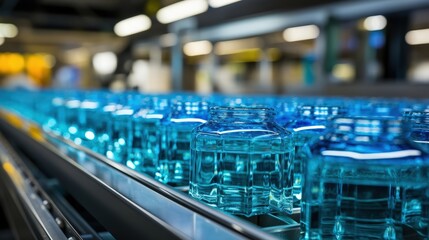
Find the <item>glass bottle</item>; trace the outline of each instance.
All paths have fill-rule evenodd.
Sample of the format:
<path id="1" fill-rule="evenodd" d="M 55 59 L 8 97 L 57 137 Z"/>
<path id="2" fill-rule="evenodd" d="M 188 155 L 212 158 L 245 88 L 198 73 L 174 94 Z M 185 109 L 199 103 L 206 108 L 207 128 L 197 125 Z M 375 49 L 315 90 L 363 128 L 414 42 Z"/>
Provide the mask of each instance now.
<path id="1" fill-rule="evenodd" d="M 305 239 L 417 239 L 428 236 L 429 202 L 429 158 L 425 153 L 414 147 L 404 138 L 402 122 L 396 118 L 386 117 L 340 117 L 333 121 L 332 130 L 306 149 L 309 155 L 304 163 L 304 181 L 301 223 Z M 407 237 L 408 234 L 413 234 L 414 238 Z"/>
<path id="2" fill-rule="evenodd" d="M 205 203 L 230 213 L 249 216 L 267 213 L 274 210 L 292 211 L 292 186 L 291 177 L 292 169 L 291 160 L 293 153 L 293 148 L 290 133 L 274 122 L 275 111 L 269 108 L 221 107 L 212 107 L 209 112 L 209 121 L 195 128 L 192 133 L 191 144 L 191 166 L 190 195 L 195 198 Z"/>

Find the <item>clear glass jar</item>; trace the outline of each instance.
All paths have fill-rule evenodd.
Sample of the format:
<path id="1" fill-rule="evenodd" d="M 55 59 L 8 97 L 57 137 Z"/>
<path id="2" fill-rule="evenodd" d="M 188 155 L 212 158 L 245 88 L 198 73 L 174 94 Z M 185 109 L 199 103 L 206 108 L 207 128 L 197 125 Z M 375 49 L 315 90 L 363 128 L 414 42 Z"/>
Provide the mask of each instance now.
<path id="1" fill-rule="evenodd" d="M 180 100 L 173 104 L 172 109 L 165 124 L 166 138 L 166 154 L 164 154 L 164 158 L 160 159 L 160 181 L 175 186 L 189 186 L 189 174 L 191 153 L 190 149 L 191 133 L 194 128 L 206 122 L 208 115 L 208 103 L 197 98 L 193 98 L 186 101 Z"/>
<path id="2" fill-rule="evenodd" d="M 205 203 L 230 213 L 249 216 L 267 213 L 274 210 L 292 212 L 292 170 L 293 146 L 290 133 L 275 123 L 274 118 L 275 114 L 273 109 L 267 108 L 249 108 L 215 107 L 210 109 L 209 121 L 193 130 L 191 142 L 191 166 L 190 195 L 195 198 Z"/>
<path id="3" fill-rule="evenodd" d="M 428 236 L 429 204 L 429 159 L 427 154 L 411 145 L 404 137 L 402 122 L 396 118 L 386 117 L 344 117 L 333 120 L 331 131 L 323 136 L 321 140 L 307 148 L 309 156 L 304 163 L 304 181 L 301 222 L 305 239 L 417 239 Z"/>
<path id="4" fill-rule="evenodd" d="M 302 196 L 302 164 L 307 156 L 302 150 L 304 145 L 322 135 L 328 131 L 328 126 L 331 119 L 336 116 L 343 116 L 346 112 L 345 108 L 339 105 L 309 105 L 308 104 L 298 107 L 294 116 L 284 127 L 293 133 L 295 150 L 295 156 L 293 160 L 293 185 L 294 207 L 300 207 Z"/>
<path id="5" fill-rule="evenodd" d="M 170 111 L 170 99 L 163 96 L 154 96 L 149 98 L 149 100 L 143 104 L 140 102 L 141 108 L 133 114 L 131 121 L 128 150 L 127 151 L 128 155 L 126 165 L 132 169 L 146 174 L 157 179 L 161 179 L 160 167 L 159 163 L 160 159 L 164 159 L 167 151 L 165 131 L 165 122 Z"/>
<path id="6" fill-rule="evenodd" d="M 405 123 L 405 125 L 407 132 L 407 137 L 411 142 L 413 144 L 427 153 L 429 153 L 429 112 L 423 111 L 408 111 L 403 114 L 403 118 Z"/>

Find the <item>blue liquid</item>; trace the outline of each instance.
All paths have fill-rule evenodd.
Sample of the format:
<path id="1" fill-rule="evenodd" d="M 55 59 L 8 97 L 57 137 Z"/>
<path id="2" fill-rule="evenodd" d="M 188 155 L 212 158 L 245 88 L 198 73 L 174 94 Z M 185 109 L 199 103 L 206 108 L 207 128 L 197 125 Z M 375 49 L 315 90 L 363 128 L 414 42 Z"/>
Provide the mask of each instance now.
<path id="1" fill-rule="evenodd" d="M 192 163 L 191 168 L 190 192 L 191 196 L 205 203 L 230 213 L 249 216 L 267 213 L 275 210 L 292 212 L 292 172 L 291 157 L 293 153 L 291 141 L 286 137 L 288 133 L 276 125 L 269 122 L 264 123 L 262 117 L 248 109 L 240 110 L 227 107 L 224 113 L 221 109 L 218 116 L 212 116 L 210 121 L 194 129 L 191 144 Z"/>
<path id="2" fill-rule="evenodd" d="M 422 198 L 421 194 L 428 191 L 428 182 L 415 182 L 416 175 L 422 177 L 422 181 L 427 181 L 428 167 L 416 170 L 414 166 L 405 167 L 401 166 L 371 166 L 371 168 L 358 167 L 354 165 L 344 165 L 340 167 L 337 162 L 323 164 L 314 177 L 315 181 L 312 190 L 318 193 L 313 196 L 312 202 L 304 204 L 306 211 L 305 215 L 312 216 L 308 219 L 304 218 L 303 221 L 306 226 L 308 235 L 313 239 L 336 238 L 361 238 L 388 239 L 403 239 L 404 224 L 414 227 L 421 236 L 427 236 L 427 230 L 428 216 L 422 216 L 422 207 L 429 205 L 428 196 Z M 318 219 L 312 220 L 313 216 Z"/>
<path id="3" fill-rule="evenodd" d="M 93 150 L 98 146 L 98 137 L 105 127 L 103 124 L 103 119 L 100 119 L 98 114 L 101 110 L 100 103 L 96 102 L 84 101 L 80 103 L 80 107 L 78 110 L 78 121 L 76 125 L 77 130 L 74 141 L 79 144 Z"/>
<path id="4" fill-rule="evenodd" d="M 131 109 L 119 109 L 112 115 L 112 119 L 108 127 L 108 134 L 110 138 L 105 155 L 109 158 L 119 163 L 126 164 L 127 156 L 127 147 L 130 143 L 131 118 L 134 111 Z"/>
<path id="5" fill-rule="evenodd" d="M 112 122 L 112 113 L 117 109 L 117 105 L 111 103 L 98 110 L 96 113 L 90 116 L 90 122 L 94 122 L 94 129 L 95 139 L 91 142 L 90 147 L 95 152 L 102 154 L 106 154 L 109 145 L 111 140 L 111 135 L 110 137 L 111 130 L 108 130 L 113 127 Z"/>
<path id="6" fill-rule="evenodd" d="M 192 99 L 188 99 L 177 102 L 173 105 L 172 110 L 169 117 L 166 121 L 165 127 L 166 141 L 166 158 L 160 158 L 161 177 L 160 181 L 176 186 L 189 186 L 189 177 L 191 154 L 190 144 L 191 140 L 191 133 L 194 128 L 206 122 L 208 111 L 208 102 L 202 102 L 201 99 L 193 97 Z"/>
<path id="7" fill-rule="evenodd" d="M 191 154 L 190 150 L 190 146 L 191 134 L 192 128 L 186 127 L 178 128 L 181 126 L 170 126 L 167 137 L 167 159 L 160 160 L 160 165 L 162 178 L 162 182 L 170 183 L 183 186 L 189 184 L 189 174 Z"/>
<path id="8" fill-rule="evenodd" d="M 126 164 L 128 167 L 147 174 L 153 177 L 159 177 L 160 173 L 159 166 L 159 160 L 165 153 L 166 146 L 165 141 L 165 130 L 162 121 L 163 117 L 157 118 L 147 118 L 144 116 L 139 117 L 134 117 L 132 120 L 132 129 L 129 148 L 128 149 L 128 158 Z"/>
<path id="9" fill-rule="evenodd" d="M 328 130 L 328 123 L 332 117 L 340 115 L 345 113 L 344 108 L 337 106 L 307 106 L 302 106 L 298 109 L 298 113 L 294 120 L 289 122 L 285 127 L 294 133 L 295 155 L 293 162 L 293 187 L 294 207 L 300 207 L 302 197 L 303 165 L 302 167 L 303 162 L 307 160 L 308 155 L 303 150 L 303 146 L 311 143 L 315 141 Z"/>
<path id="10" fill-rule="evenodd" d="M 407 133 L 407 137 L 413 145 L 429 154 L 429 112 L 417 111 L 410 111 L 405 113 L 404 113 L 403 117 L 405 122 L 405 126 Z"/>
<path id="11" fill-rule="evenodd" d="M 79 118 L 78 109 L 79 111 L 80 101 L 78 100 L 70 100 L 65 103 L 65 106 L 62 106 L 60 110 L 64 115 L 63 121 L 61 121 L 60 125 L 60 129 L 59 129 L 63 136 L 64 137 L 73 141 L 76 139 L 78 131 L 79 131 L 78 126 Z M 80 144 L 79 140 L 78 140 L 74 142 L 77 144 Z"/>
<path id="12" fill-rule="evenodd" d="M 429 205 L 429 161 L 427 156 L 422 152 L 409 146 L 406 142 L 400 140 L 400 132 L 398 124 L 393 121 L 388 124 L 386 120 L 370 119 L 342 119 L 338 124 L 335 134 L 329 134 L 311 148 L 312 154 L 304 164 L 305 173 L 304 196 L 302 207 L 302 225 L 305 239 L 404 239 L 406 230 L 410 228 L 421 236 L 428 236 Z"/>
<path id="13" fill-rule="evenodd" d="M 308 143 L 312 139 L 318 136 L 314 133 L 307 133 L 301 132 L 303 133 L 295 133 L 294 138 L 294 143 L 295 147 L 294 150 L 295 154 L 293 160 L 293 198 L 294 206 L 299 207 L 302 198 L 302 194 L 303 172 L 303 168 L 302 164 L 306 159 L 308 157 L 303 150 L 304 145 Z"/>
<path id="14" fill-rule="evenodd" d="M 269 142 L 237 141 L 227 141 L 207 135 L 198 137 L 192 150 L 192 154 L 196 157 L 192 179 L 199 184 L 191 183 L 190 192 L 191 196 L 218 208 L 231 213 L 250 216 L 270 212 L 270 202 L 279 208 L 284 208 L 289 209 L 292 207 L 285 202 L 292 204 L 291 193 L 286 193 L 280 184 L 282 172 L 280 166 L 288 161 L 288 154 L 284 152 L 284 143 L 280 139 Z M 272 183 L 277 183 L 273 186 L 272 187 Z M 291 192 L 291 189 L 285 190 Z"/>

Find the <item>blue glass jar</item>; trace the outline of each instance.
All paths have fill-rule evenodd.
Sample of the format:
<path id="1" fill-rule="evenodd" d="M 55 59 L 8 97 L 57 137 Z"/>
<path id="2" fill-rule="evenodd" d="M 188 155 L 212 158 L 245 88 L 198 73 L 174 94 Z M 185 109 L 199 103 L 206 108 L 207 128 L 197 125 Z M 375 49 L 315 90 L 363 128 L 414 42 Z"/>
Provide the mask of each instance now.
<path id="1" fill-rule="evenodd" d="M 131 168 L 159 179 L 161 176 L 159 165 L 159 159 L 165 159 L 166 151 L 167 151 L 166 145 L 165 126 L 165 122 L 168 116 L 170 109 L 170 99 L 163 96 L 159 97 L 152 96 L 132 115 L 131 121 L 128 150 L 127 149 L 128 155 L 126 165 Z"/>
<path id="2" fill-rule="evenodd" d="M 81 101 L 78 111 L 78 117 L 76 126 L 78 131 L 75 135 L 74 141 L 90 149 L 95 148 L 98 144 L 97 140 L 99 133 L 102 129 L 103 119 L 98 119 L 98 113 L 102 111 L 104 103 L 97 93 L 92 96 L 88 97 Z"/>
<path id="3" fill-rule="evenodd" d="M 60 129 L 59 129 L 62 136 L 73 141 L 76 139 L 78 132 L 78 124 L 79 114 L 78 114 L 81 102 L 81 97 L 77 96 L 73 96 L 73 97 L 67 99 L 61 107 L 61 115 L 62 119 L 59 121 L 60 125 Z M 78 139 L 75 143 L 79 144 L 81 143 Z"/>
<path id="4" fill-rule="evenodd" d="M 109 141 L 108 141 L 105 155 L 109 158 L 119 163 L 126 164 L 128 153 L 127 151 L 130 144 L 131 126 L 132 117 L 135 113 L 134 107 L 129 106 L 119 106 L 110 113 L 112 118 L 110 123 L 108 123 L 108 131 Z"/>
<path id="5" fill-rule="evenodd" d="M 214 107 L 209 110 L 209 121 L 195 128 L 192 133 L 191 146 L 191 166 L 190 195 L 195 198 L 207 204 L 231 213 L 249 216 L 267 213 L 273 210 L 292 211 L 292 181 L 291 183 L 293 148 L 290 133 L 275 123 L 274 118 L 275 114 L 273 109 L 265 108 L 248 108 Z"/>
<path id="6" fill-rule="evenodd" d="M 85 110 L 86 119 L 84 128 L 85 132 L 84 136 L 85 140 L 82 144 L 96 152 L 102 154 L 106 154 L 111 137 L 110 134 L 113 126 L 112 121 L 114 112 L 124 107 L 119 104 L 119 94 L 104 92 L 98 93 L 98 97 L 94 99 L 93 104 L 88 104 L 94 108 Z"/>
<path id="7" fill-rule="evenodd" d="M 333 120 L 332 130 L 308 148 L 308 157 L 304 164 L 304 183 L 301 222 L 305 239 L 405 239 L 410 229 L 415 234 L 423 238 L 428 236 L 429 204 L 429 159 L 426 153 L 415 148 L 404 138 L 401 121 L 395 118 L 379 117 L 344 117 Z M 419 239 L 416 235 L 413 239 Z"/>
<path id="8" fill-rule="evenodd" d="M 126 165 L 129 154 L 129 148 L 132 144 L 132 130 L 133 126 L 132 119 L 142 104 L 140 95 L 133 93 L 123 93 L 119 96 L 115 96 L 112 100 L 114 101 L 106 105 L 103 109 L 102 114 L 103 118 L 106 118 L 107 128 L 107 134 L 101 137 L 103 138 L 102 146 L 105 150 L 105 155 L 109 158 L 119 163 Z M 115 104 L 115 100 L 118 102 Z"/>
<path id="9" fill-rule="evenodd" d="M 289 123 L 294 119 L 294 116 L 298 107 L 300 103 L 300 99 L 296 98 L 279 98 L 274 104 L 274 108 L 275 108 L 277 112 L 276 116 L 276 120 L 280 125 L 284 126 Z"/>
<path id="10" fill-rule="evenodd" d="M 402 113 L 403 113 L 402 109 L 406 108 L 406 102 L 392 99 L 390 100 L 379 98 L 370 98 L 366 99 L 359 99 L 349 106 L 351 115 L 356 116 L 366 116 L 389 117 L 401 117 Z"/>
<path id="11" fill-rule="evenodd" d="M 419 148 L 428 153 L 429 153 L 429 112 L 419 111 L 411 111 L 409 112 L 405 112 L 403 116 L 407 132 L 407 137 L 411 142 L 411 143 L 415 145 Z"/>
<path id="12" fill-rule="evenodd" d="M 160 170 L 161 176 L 160 181 L 177 186 L 185 186 L 189 185 L 189 174 L 191 153 L 190 149 L 191 133 L 193 129 L 203 123 L 205 123 L 208 117 L 208 103 L 199 101 L 200 100 L 195 98 L 196 102 L 191 99 L 188 101 L 179 101 L 174 104 L 165 125 L 166 137 L 166 153 L 165 158 L 160 159 Z"/>
<path id="13" fill-rule="evenodd" d="M 303 105 L 305 106 L 298 107 L 294 115 L 284 127 L 293 133 L 295 152 L 295 156 L 293 160 L 293 189 L 294 203 L 295 207 L 300 207 L 300 203 L 302 196 L 302 164 L 307 156 L 302 150 L 303 146 L 314 139 L 316 139 L 328 131 L 329 121 L 334 117 L 344 115 L 346 112 L 343 107 L 336 105 Z"/>

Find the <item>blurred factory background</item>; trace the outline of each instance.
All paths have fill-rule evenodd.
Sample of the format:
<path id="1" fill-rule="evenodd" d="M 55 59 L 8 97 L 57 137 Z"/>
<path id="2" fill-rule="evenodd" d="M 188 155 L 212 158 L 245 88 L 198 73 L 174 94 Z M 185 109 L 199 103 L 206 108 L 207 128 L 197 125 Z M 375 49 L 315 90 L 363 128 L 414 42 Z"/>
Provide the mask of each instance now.
<path id="1" fill-rule="evenodd" d="M 303 0 L 299 1 L 285 0 L 126 0 L 0 0 L 0 84 L 5 87 L 44 88 L 48 87 L 89 89 L 102 88 L 116 90 L 133 89 L 145 92 L 192 91 L 200 93 L 235 93 L 309 94 L 403 96 L 426 97 L 429 87 L 429 0 Z"/>

